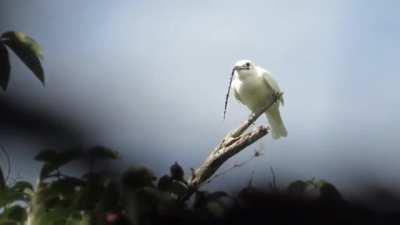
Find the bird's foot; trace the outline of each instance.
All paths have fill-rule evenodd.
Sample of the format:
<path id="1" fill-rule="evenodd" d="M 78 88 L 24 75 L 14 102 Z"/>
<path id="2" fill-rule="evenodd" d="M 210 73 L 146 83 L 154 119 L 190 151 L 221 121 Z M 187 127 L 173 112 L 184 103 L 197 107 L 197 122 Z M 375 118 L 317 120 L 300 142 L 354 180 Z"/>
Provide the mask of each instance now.
<path id="1" fill-rule="evenodd" d="M 283 92 L 276 92 L 272 94 L 274 104 L 275 103 L 277 103 L 282 98 L 283 94 Z"/>

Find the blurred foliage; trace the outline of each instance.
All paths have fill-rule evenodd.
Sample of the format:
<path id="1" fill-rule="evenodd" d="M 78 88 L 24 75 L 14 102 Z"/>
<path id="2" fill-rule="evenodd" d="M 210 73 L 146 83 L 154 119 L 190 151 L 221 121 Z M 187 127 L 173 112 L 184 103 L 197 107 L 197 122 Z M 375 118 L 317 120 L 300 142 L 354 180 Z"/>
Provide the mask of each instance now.
<path id="1" fill-rule="evenodd" d="M 33 39 L 24 33 L 12 31 L 4 32 L 0 37 L 0 85 L 3 90 L 7 89 L 10 77 L 11 68 L 8 49 L 11 49 L 19 58 L 33 73 L 36 77 L 38 79 L 44 84 L 45 82 L 44 72 L 40 60 L 44 59 L 43 58 L 43 52 L 41 46 Z"/>
<path id="2" fill-rule="evenodd" d="M 274 224 L 320 224 L 326 215 L 332 218 L 323 224 L 340 224 L 348 220 L 355 224 L 361 220 L 365 225 L 372 221 L 364 221 L 372 213 L 365 208 L 356 207 L 345 200 L 334 185 L 324 180 L 298 180 L 290 183 L 284 191 L 276 187 L 264 189 L 252 187 L 251 182 L 234 196 L 222 191 L 211 192 L 205 191 L 197 191 L 189 202 L 181 202 L 180 198 L 188 191 L 184 170 L 176 161 L 170 168 L 170 173 L 157 178 L 152 171 L 145 167 L 131 166 L 120 174 L 110 173 L 105 170 L 97 171 L 91 167 L 80 175 L 76 176 L 64 173 L 65 167 L 70 163 L 77 160 L 84 160 L 91 163 L 102 163 L 106 160 L 119 160 L 119 154 L 114 150 L 100 146 L 96 146 L 88 149 L 67 149 L 62 151 L 54 149 L 45 149 L 35 156 L 35 160 L 43 164 L 36 186 L 24 181 L 18 181 L 11 185 L 4 181 L 4 185 L 0 190 L 0 225 L 100 225 L 125 224 L 129 225 L 156 224 L 243 224 L 248 220 L 254 224 L 256 220 L 265 219 Z"/>

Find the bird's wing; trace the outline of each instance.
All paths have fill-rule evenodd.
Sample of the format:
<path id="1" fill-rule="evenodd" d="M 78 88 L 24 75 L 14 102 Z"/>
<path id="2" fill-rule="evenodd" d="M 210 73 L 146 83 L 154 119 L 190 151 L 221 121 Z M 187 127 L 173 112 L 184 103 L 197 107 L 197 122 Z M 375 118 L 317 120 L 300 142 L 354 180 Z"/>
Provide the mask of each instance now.
<path id="1" fill-rule="evenodd" d="M 235 88 L 233 88 L 234 95 L 237 100 L 243 104 L 243 103 L 240 98 L 239 94 Z"/>
<path id="2" fill-rule="evenodd" d="M 270 72 L 264 69 L 261 69 L 261 72 L 265 82 L 274 92 L 275 93 L 281 93 L 280 87 L 279 86 L 275 79 L 271 76 Z M 278 101 L 283 105 L 284 105 L 284 101 L 283 96 L 281 96 Z"/>

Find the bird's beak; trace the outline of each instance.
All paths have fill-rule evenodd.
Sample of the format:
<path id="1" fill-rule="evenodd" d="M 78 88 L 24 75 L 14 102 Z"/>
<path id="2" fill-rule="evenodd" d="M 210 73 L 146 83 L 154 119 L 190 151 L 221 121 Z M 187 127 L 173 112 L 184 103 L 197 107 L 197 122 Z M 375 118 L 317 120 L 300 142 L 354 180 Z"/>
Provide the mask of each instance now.
<path id="1" fill-rule="evenodd" d="M 234 66 L 233 71 L 239 71 L 243 69 L 243 67 L 241 66 Z"/>
<path id="2" fill-rule="evenodd" d="M 237 71 L 249 69 L 248 67 L 244 66 L 234 66 L 233 71 L 237 70 L 235 71 Z"/>

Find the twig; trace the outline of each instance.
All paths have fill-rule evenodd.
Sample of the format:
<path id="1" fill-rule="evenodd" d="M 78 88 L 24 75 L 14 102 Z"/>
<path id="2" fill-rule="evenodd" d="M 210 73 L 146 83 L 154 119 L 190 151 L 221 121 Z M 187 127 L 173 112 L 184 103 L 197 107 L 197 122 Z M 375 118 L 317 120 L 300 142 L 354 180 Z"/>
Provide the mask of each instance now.
<path id="1" fill-rule="evenodd" d="M 241 167 L 248 163 L 254 159 L 258 157 L 258 156 L 254 154 L 252 157 L 244 161 L 239 163 L 235 163 L 234 165 L 227 169 L 221 172 L 216 174 L 207 180 L 207 184 L 211 182 L 215 179 L 228 173 L 234 169 Z"/>
<path id="2" fill-rule="evenodd" d="M 248 146 L 252 144 L 270 132 L 268 127 L 260 126 L 254 130 L 246 133 L 245 132 L 256 120 L 274 104 L 275 104 L 282 94 L 283 93 L 277 93 L 273 95 L 274 100 L 269 104 L 262 108 L 258 111 L 251 114 L 247 120 L 243 122 L 241 126 L 229 133 L 225 137 L 221 142 L 208 156 L 201 166 L 197 169 L 192 172 L 192 176 L 188 183 L 188 193 L 181 198 L 182 202 L 188 200 L 195 191 L 213 175 L 221 166 L 225 162 L 230 158 L 240 152 Z"/>
<path id="3" fill-rule="evenodd" d="M 251 176 L 248 183 L 248 187 L 252 187 L 253 185 L 254 171 L 254 169 L 251 173 Z"/>
<path id="4" fill-rule="evenodd" d="M 270 184 L 270 188 L 275 191 L 276 189 L 277 191 L 276 179 L 276 175 L 274 170 L 272 166 L 270 166 L 270 170 L 272 177 L 272 182 Z"/>

